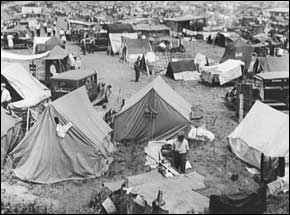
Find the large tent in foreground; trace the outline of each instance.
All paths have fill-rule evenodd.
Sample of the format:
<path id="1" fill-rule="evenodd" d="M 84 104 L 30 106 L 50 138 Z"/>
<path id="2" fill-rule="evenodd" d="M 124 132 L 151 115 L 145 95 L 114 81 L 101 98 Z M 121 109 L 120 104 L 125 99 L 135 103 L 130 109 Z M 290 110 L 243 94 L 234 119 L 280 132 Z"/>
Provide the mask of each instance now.
<path id="1" fill-rule="evenodd" d="M 228 137 L 229 143 L 232 150 L 239 158 L 257 168 L 260 169 L 261 159 L 261 155 L 263 152 L 266 156 L 275 157 L 285 157 L 286 165 L 285 164 L 286 169 L 288 168 L 285 172 L 289 172 L 289 119 L 289 115 L 283 113 L 279 111 L 274 109 L 267 105 L 259 101 L 257 101 L 251 109 L 246 116 L 238 126 Z M 289 181 L 289 175 L 288 176 L 288 183 Z"/>
<path id="2" fill-rule="evenodd" d="M 244 68 L 245 69 L 247 70 L 251 61 L 252 52 L 252 48 L 251 45 L 247 44 L 245 40 L 241 38 L 240 38 L 235 41 L 231 43 L 228 44 L 226 48 L 223 56 L 221 60 L 221 64 L 229 59 L 241 60 L 242 61 L 245 63 Z"/>
<path id="3" fill-rule="evenodd" d="M 122 110 L 115 116 L 114 125 L 114 134 L 113 136 L 115 141 L 132 140 L 136 142 L 141 142 L 155 139 L 157 140 L 170 138 L 174 136 L 180 131 L 190 127 L 190 123 L 191 105 L 183 98 L 179 95 L 169 86 L 166 83 L 159 75 L 157 78 L 126 101 L 126 103 Z"/>
<path id="4" fill-rule="evenodd" d="M 23 136 L 23 133 L 21 129 L 21 119 L 19 118 L 13 117 L 10 115 L 1 107 L 1 168 L 3 167 L 7 153 L 9 153 L 19 142 Z"/>
<path id="5" fill-rule="evenodd" d="M 89 101 L 85 87 L 81 87 L 74 91 L 49 104 L 38 121 L 33 126 L 24 138 L 12 152 L 16 168 L 14 170 L 15 175 L 23 180 L 38 183 L 54 183 L 67 180 L 83 179 L 94 178 L 100 176 L 107 170 L 109 165 L 112 160 L 108 155 L 114 151 L 114 144 L 109 140 L 109 135 L 112 130 L 101 118 Z M 64 138 L 58 137 L 56 133 L 56 124 L 54 120 L 55 117 L 58 117 L 62 125 L 72 122 L 73 126 L 68 131 Z"/>

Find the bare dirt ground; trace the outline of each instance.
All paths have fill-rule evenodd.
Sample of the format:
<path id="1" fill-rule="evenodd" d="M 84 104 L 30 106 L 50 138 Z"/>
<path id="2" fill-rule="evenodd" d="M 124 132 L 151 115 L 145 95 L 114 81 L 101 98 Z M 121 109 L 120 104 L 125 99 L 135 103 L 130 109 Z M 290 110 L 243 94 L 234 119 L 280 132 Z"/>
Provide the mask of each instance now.
<path id="1" fill-rule="evenodd" d="M 245 166 L 240 160 L 227 149 L 228 144 L 226 138 L 238 124 L 235 117 L 235 113 L 227 109 L 223 103 L 222 97 L 226 94 L 227 87 L 211 87 L 203 85 L 196 81 L 173 81 L 163 76 L 165 81 L 191 104 L 198 113 L 203 115 L 203 120 L 209 130 L 215 134 L 216 138 L 214 142 L 210 144 L 196 144 L 190 148 L 190 161 L 193 167 L 193 170 L 205 176 L 208 189 L 199 192 L 208 197 L 212 194 L 227 194 L 242 191 L 252 191 L 259 186 L 250 174 L 246 171 Z M 132 145 L 127 147 L 121 145 L 118 151 L 114 155 L 114 161 L 106 175 L 96 179 L 64 182 L 51 185 L 41 185 L 24 183 L 16 179 L 12 180 L 13 185 L 7 185 L 7 179 L 1 179 L 1 192 L 3 184 L 5 187 L 5 192 L 1 195 L 1 199 L 10 199 L 10 203 L 14 203 L 14 197 L 10 197 L 16 195 L 26 201 L 30 201 L 27 195 L 34 198 L 35 196 L 40 200 L 45 199 L 45 202 L 56 204 L 56 208 L 66 213 L 76 213 L 91 212 L 88 207 L 88 203 L 94 190 L 99 190 L 103 182 L 114 181 L 125 178 L 130 175 L 138 174 L 145 171 L 144 163 L 145 163 L 144 145 Z M 134 82 L 134 72 L 131 65 L 125 63 L 121 63 L 118 56 L 109 56 L 103 52 L 97 52 L 84 56 L 81 54 L 83 69 L 92 68 L 98 70 L 98 79 L 113 86 L 112 94 L 107 109 L 116 107 L 123 98 L 128 98 L 154 79 L 154 77 L 148 77 L 144 74 L 142 74 L 138 83 Z M 211 59 L 218 61 L 222 56 L 224 49 L 209 45 L 202 41 L 185 44 L 192 57 L 197 52 L 207 55 Z M 289 194 L 284 196 L 270 199 L 267 212 L 289 213 Z M 68 49 L 76 54 L 80 54 L 80 48 L 75 45 L 69 44 Z M 31 54 L 32 50 L 17 50 L 13 52 Z M 231 174 L 238 174 L 239 178 L 235 182 L 231 180 Z M 18 192 L 13 192 L 16 188 L 21 190 Z M 23 64 L 28 68 L 28 61 Z M 101 107 L 97 110 L 104 111 Z M 26 192 L 19 192 L 24 189 Z"/>

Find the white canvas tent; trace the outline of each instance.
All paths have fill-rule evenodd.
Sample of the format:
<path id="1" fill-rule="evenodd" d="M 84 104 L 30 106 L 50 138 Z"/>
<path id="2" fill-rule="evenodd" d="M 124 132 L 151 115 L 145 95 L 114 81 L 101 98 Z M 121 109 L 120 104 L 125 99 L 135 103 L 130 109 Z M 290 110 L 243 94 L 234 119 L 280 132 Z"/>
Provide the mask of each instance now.
<path id="1" fill-rule="evenodd" d="M 244 65 L 244 62 L 237 60 L 230 59 L 220 64 L 211 66 L 205 66 L 201 68 L 201 79 L 207 82 L 212 83 L 214 79 L 218 79 L 218 80 L 221 86 L 233 80 L 242 76 L 242 67 L 240 66 Z"/>
<path id="2" fill-rule="evenodd" d="M 274 109 L 267 105 L 259 101 L 257 101 L 240 124 L 238 126 L 228 137 L 229 144 L 232 150 L 239 158 L 257 168 L 260 168 L 261 155 L 263 152 L 266 156 L 277 157 L 285 157 L 286 165 L 285 164 L 287 176 L 286 177 L 289 184 L 289 115 L 286 114 Z"/>
<path id="3" fill-rule="evenodd" d="M 109 33 L 109 43 L 110 41 L 109 49 L 111 49 L 114 54 L 120 53 L 122 45 L 122 37 L 126 37 L 132 39 L 138 39 L 138 37 L 137 33 Z"/>

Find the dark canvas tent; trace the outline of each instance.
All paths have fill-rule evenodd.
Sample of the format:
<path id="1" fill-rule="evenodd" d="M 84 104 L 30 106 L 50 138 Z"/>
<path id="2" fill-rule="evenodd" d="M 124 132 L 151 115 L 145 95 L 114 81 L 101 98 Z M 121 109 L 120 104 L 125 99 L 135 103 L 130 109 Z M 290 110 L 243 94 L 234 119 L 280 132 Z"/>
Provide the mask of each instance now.
<path id="1" fill-rule="evenodd" d="M 67 180 L 83 179 L 94 178 L 102 175 L 108 169 L 108 165 L 113 160 L 108 156 L 114 149 L 114 145 L 110 142 L 109 137 L 111 129 L 101 118 L 89 101 L 85 87 L 81 87 L 74 91 L 49 104 L 38 121 L 33 126 L 24 138 L 12 152 L 16 168 L 14 170 L 15 175 L 23 180 L 39 183 L 54 183 Z M 62 125 L 72 122 L 73 126 L 68 131 L 64 138 L 58 137 L 56 133 L 56 124 L 53 117 L 58 117 Z"/>
<path id="2" fill-rule="evenodd" d="M 138 142 L 149 141 L 147 140 L 157 139 L 157 140 L 170 138 L 177 134 L 181 130 L 187 129 L 190 125 L 190 120 L 191 106 L 185 99 L 180 96 L 169 86 L 166 83 L 159 75 L 157 78 L 126 101 L 126 103 L 122 110 L 115 116 L 114 123 L 114 134 L 113 136 L 115 141 L 132 140 Z"/>
<path id="3" fill-rule="evenodd" d="M 133 33 L 134 31 L 134 29 L 132 25 L 130 24 L 121 24 L 116 23 L 112 24 L 108 24 L 104 25 L 103 29 L 104 28 L 109 33 L 124 33 L 122 32 Z"/>
<path id="4" fill-rule="evenodd" d="M 246 41 L 241 38 L 240 38 L 235 41 L 236 42 L 231 43 L 227 46 L 223 56 L 221 60 L 221 64 L 222 63 L 229 59 L 241 60 L 242 61 L 245 63 L 245 69 L 247 70 L 249 65 L 251 61 L 252 49 L 251 45 L 247 44 Z"/>
<path id="5" fill-rule="evenodd" d="M 222 47 L 226 47 L 228 43 L 232 42 L 238 39 L 239 35 L 233 32 L 218 32 L 214 40 L 214 44 L 219 46 Z"/>
<path id="6" fill-rule="evenodd" d="M 1 168 L 2 168 L 5 162 L 6 155 L 17 145 L 23 136 L 23 133 L 21 129 L 21 120 L 22 119 L 13 117 L 10 115 L 1 107 Z"/>
<path id="7" fill-rule="evenodd" d="M 258 58 L 258 64 L 257 68 L 255 72 L 289 72 L 289 55 L 287 55 L 280 57 L 276 57 L 270 56 L 262 57 Z"/>
<path id="8" fill-rule="evenodd" d="M 167 69 L 166 76 L 167 76 L 175 80 L 176 80 L 175 74 L 176 75 L 177 73 L 190 72 L 195 71 L 197 70 L 195 64 L 194 65 L 194 60 L 182 60 L 184 61 L 169 62 Z"/>
<path id="9" fill-rule="evenodd" d="M 60 46 L 60 48 L 63 44 L 64 43 L 55 36 L 52 36 L 50 39 L 45 42 L 46 51 L 51 50 L 55 47 L 58 46 Z"/>
<path id="10" fill-rule="evenodd" d="M 61 73 L 67 71 L 68 69 L 68 55 L 69 55 L 68 51 L 62 48 L 57 45 L 50 51 L 49 55 L 45 58 L 44 57 L 45 63 L 45 80 L 48 84 L 50 78 L 52 75 L 50 72 L 50 67 L 52 63 L 55 63 L 56 65 L 56 71 L 57 73 Z"/>

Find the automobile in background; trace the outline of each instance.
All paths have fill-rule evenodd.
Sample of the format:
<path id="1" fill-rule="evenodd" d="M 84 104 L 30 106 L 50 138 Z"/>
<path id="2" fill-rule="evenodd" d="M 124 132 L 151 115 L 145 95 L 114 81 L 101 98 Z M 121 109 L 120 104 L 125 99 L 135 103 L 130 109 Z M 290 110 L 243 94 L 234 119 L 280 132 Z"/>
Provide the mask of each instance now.
<path id="1" fill-rule="evenodd" d="M 7 40 L 8 35 L 12 35 L 13 37 L 14 48 L 26 48 L 28 49 L 33 47 L 33 42 L 31 38 L 27 38 L 19 33 L 19 32 L 5 32 L 1 33 L 1 48 L 8 49 L 8 38 Z"/>

